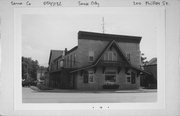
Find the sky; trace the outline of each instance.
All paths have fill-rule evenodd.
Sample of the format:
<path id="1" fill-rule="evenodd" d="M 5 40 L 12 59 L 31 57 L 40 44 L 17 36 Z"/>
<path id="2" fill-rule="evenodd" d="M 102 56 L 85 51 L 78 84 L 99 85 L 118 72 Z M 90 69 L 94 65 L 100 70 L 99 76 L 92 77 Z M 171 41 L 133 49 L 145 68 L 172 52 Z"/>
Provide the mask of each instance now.
<path id="1" fill-rule="evenodd" d="M 82 9 L 76 10 L 77 9 L 66 10 L 65 12 L 60 10 L 56 15 L 56 13 L 32 14 L 26 14 L 22 15 L 22 25 L 21 23 L 22 29 L 22 56 L 29 57 L 35 60 L 38 60 L 39 64 L 43 66 L 48 66 L 48 62 L 50 53 L 50 50 L 64 50 L 65 48 L 70 49 L 77 45 L 77 37 L 78 31 L 87 31 L 103 33 L 102 24 L 103 24 L 102 17 L 104 17 L 104 23 L 105 33 L 110 34 L 126 35 L 135 36 L 141 36 L 142 38 L 140 45 L 140 51 L 146 55 L 148 61 L 152 58 L 157 56 L 157 49 L 156 51 L 157 45 L 157 24 L 158 16 L 156 11 L 152 9 L 121 9 L 117 10 L 105 9 L 98 11 L 97 9 L 93 10 L 86 10 Z"/>

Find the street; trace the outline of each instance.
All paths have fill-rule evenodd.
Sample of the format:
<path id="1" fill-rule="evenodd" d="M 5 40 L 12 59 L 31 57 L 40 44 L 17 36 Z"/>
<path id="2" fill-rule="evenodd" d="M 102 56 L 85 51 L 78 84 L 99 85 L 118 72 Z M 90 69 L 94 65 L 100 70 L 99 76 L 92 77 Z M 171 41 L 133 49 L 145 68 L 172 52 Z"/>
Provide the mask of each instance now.
<path id="1" fill-rule="evenodd" d="M 23 103 L 123 103 L 134 102 L 132 103 L 141 102 L 156 102 L 157 98 L 157 92 L 118 92 L 79 92 L 68 92 L 68 90 L 66 90 L 63 92 L 40 92 L 33 90 L 30 88 L 24 88 L 23 86 L 22 91 L 22 99 Z"/>

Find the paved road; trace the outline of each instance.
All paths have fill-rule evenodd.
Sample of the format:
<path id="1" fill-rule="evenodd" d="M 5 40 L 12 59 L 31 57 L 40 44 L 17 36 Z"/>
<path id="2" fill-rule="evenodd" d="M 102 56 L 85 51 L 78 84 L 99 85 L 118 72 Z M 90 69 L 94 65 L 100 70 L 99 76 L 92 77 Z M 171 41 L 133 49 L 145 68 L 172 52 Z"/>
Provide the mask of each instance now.
<path id="1" fill-rule="evenodd" d="M 99 93 L 94 92 L 90 93 L 91 92 L 83 92 L 85 93 L 79 92 L 69 92 L 71 93 L 65 92 L 61 93 L 57 92 L 38 92 L 33 90 L 29 88 L 24 88 L 22 89 L 23 95 L 23 103 L 104 103 L 102 102 L 109 103 L 116 103 L 135 102 L 156 102 L 157 96 L 157 92 L 136 93 L 120 93 L 98 92 Z"/>

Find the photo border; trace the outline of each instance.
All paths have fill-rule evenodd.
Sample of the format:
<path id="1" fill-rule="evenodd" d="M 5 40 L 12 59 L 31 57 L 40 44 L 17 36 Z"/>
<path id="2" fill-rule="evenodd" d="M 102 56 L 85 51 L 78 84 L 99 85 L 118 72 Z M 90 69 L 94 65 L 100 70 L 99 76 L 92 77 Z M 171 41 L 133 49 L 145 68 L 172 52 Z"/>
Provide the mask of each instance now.
<path id="1" fill-rule="evenodd" d="M 93 109 L 101 110 L 105 110 L 134 109 L 165 109 L 165 56 L 165 12 L 166 14 L 165 8 L 162 7 L 158 8 L 150 7 L 151 8 L 143 7 L 103 7 L 97 8 L 91 7 L 87 8 L 79 7 L 78 8 L 72 7 L 65 7 L 61 8 L 14 8 L 14 78 L 13 76 L 14 82 L 14 110 L 95 110 Z M 158 21 L 157 36 L 157 67 L 158 77 L 157 75 L 158 81 L 157 88 L 157 102 L 155 103 L 22 103 L 22 95 L 21 74 L 21 58 L 22 36 L 21 27 L 22 17 L 20 17 L 24 14 L 60 14 L 54 11 L 59 11 L 59 10 L 68 12 L 70 9 L 71 13 L 75 9 L 79 10 L 80 12 L 84 12 L 84 10 L 88 10 L 90 11 L 95 10 L 97 13 L 97 10 L 111 9 L 127 9 L 129 8 L 151 9 L 155 9 L 158 10 L 160 14 L 159 17 L 160 17 Z"/>

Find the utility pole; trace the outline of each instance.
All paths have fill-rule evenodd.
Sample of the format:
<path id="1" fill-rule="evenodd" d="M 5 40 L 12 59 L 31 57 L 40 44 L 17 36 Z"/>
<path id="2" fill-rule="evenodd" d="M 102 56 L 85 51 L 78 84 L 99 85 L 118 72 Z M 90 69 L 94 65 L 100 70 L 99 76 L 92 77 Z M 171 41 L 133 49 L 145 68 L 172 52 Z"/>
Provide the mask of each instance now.
<path id="1" fill-rule="evenodd" d="M 105 32 L 104 21 L 104 17 L 102 17 L 102 30 L 104 34 Z"/>

